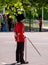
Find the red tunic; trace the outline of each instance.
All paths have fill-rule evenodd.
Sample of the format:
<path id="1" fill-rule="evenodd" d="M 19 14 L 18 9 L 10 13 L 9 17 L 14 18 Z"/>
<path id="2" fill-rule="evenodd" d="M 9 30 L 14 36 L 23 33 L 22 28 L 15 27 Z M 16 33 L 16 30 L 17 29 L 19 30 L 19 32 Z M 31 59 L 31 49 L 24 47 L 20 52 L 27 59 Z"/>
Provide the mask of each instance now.
<path id="1" fill-rule="evenodd" d="M 42 20 L 39 20 L 39 26 L 42 26 Z"/>
<path id="2" fill-rule="evenodd" d="M 24 42 L 24 34 L 23 36 L 24 32 L 24 24 L 22 22 L 18 22 L 15 26 L 14 28 L 15 36 L 15 40 L 18 42 Z"/>

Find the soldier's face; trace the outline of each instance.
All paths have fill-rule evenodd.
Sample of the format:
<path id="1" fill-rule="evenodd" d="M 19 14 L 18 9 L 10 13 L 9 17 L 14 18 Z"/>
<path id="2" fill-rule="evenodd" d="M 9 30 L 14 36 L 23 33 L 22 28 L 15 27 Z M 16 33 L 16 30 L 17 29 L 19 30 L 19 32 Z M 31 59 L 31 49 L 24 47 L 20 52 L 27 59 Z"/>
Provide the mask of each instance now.
<path id="1" fill-rule="evenodd" d="M 24 22 L 24 20 L 24 19 L 20 21 L 23 22 Z"/>

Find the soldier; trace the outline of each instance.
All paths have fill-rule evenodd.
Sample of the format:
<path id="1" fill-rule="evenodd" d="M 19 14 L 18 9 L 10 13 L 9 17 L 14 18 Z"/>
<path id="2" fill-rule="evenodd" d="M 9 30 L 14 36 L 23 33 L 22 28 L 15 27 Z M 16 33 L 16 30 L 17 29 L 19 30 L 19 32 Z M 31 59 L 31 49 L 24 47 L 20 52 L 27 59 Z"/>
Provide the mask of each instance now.
<path id="1" fill-rule="evenodd" d="M 20 62 L 22 63 L 20 64 L 27 64 L 29 62 L 25 62 L 24 57 L 24 44 L 25 40 L 24 31 L 24 24 L 23 23 L 25 18 L 23 14 L 19 14 L 15 17 L 17 18 L 17 22 L 14 28 L 15 35 L 15 39 L 17 43 L 16 55 L 16 59 L 17 63 Z"/>
<path id="2" fill-rule="evenodd" d="M 39 32 L 43 31 L 42 30 L 42 18 L 43 17 L 39 16 Z"/>

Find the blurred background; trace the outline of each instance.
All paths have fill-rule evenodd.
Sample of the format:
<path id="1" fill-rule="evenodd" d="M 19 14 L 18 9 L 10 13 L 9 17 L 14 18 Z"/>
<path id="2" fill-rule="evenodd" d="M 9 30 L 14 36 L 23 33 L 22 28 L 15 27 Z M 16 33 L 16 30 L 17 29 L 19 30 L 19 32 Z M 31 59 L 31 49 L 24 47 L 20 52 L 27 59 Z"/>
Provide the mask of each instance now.
<path id="1" fill-rule="evenodd" d="M 33 32 L 39 32 L 39 16 L 43 17 L 42 18 L 42 31 L 40 32 L 47 32 L 48 30 L 48 3 L 47 5 L 48 1 L 46 0 L 39 1 L 37 0 L 36 1 L 30 0 L 3 0 L 5 1 L 1 0 L 0 1 L 0 32 L 13 32 L 14 27 L 17 21 L 16 17 L 17 13 L 18 10 L 18 14 L 22 14 L 23 11 L 24 13 L 25 19 L 24 23 L 25 27 L 25 31 L 30 32 L 28 31 Z"/>

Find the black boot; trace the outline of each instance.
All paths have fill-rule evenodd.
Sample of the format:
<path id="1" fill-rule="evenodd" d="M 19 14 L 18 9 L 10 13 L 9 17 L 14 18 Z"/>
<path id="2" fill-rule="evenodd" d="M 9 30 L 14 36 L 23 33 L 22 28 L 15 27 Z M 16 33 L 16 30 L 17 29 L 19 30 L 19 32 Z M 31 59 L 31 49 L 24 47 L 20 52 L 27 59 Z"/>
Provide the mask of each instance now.
<path id="1" fill-rule="evenodd" d="M 28 64 L 28 62 L 22 61 L 21 64 Z"/>

